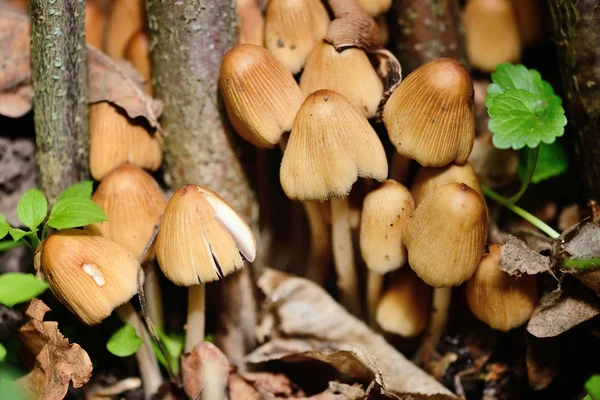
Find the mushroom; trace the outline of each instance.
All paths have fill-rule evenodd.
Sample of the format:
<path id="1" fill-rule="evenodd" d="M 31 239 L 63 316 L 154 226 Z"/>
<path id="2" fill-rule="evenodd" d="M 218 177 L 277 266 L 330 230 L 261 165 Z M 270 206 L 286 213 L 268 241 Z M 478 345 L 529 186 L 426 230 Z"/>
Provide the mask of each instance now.
<path id="1" fill-rule="evenodd" d="M 368 118 L 375 117 L 383 92 L 383 84 L 364 51 L 357 48 L 348 48 L 339 52 L 330 44 L 321 40 L 313 49 L 308 58 L 303 72 L 300 79 L 300 88 L 305 97 L 320 89 L 328 89 L 342 94 L 348 101 L 362 112 Z"/>
<path id="2" fill-rule="evenodd" d="M 464 8 L 463 21 L 465 33 L 465 44 L 467 57 L 471 66 L 484 72 L 493 72 L 499 64 L 507 62 L 512 63 L 517 62 L 521 56 L 522 45 L 519 30 L 511 0 L 469 0 Z"/>
<path id="3" fill-rule="evenodd" d="M 512 276 L 500 269 L 501 255 L 501 245 L 490 245 L 488 254 L 483 256 L 475 273 L 466 285 L 466 296 L 469 307 L 476 317 L 494 329 L 506 332 L 522 325 L 531 317 L 538 300 L 538 292 L 536 279 L 533 275 Z"/>
<path id="4" fill-rule="evenodd" d="M 372 17 L 376 17 L 385 13 L 389 10 L 392 4 L 392 0 L 358 0 L 358 2 L 363 9 Z"/>
<path id="5" fill-rule="evenodd" d="M 36 251 L 34 258 L 34 265 L 37 272 L 42 275 L 49 284 L 56 298 L 87 325 L 97 325 L 109 316 L 114 309 L 123 322 L 133 325 L 138 336 L 144 340 L 144 345 L 137 350 L 136 356 L 144 386 L 145 397 L 148 398 L 157 391 L 162 382 L 159 366 L 151 345 L 151 340 L 138 315 L 129 301 L 137 292 L 137 272 L 138 262 L 134 256 L 118 244 L 108 239 L 78 229 L 66 229 L 52 234 L 45 239 Z"/>
<path id="6" fill-rule="evenodd" d="M 254 261 L 256 254 L 256 244 L 252 231 L 243 219 L 217 194 L 201 186 L 189 184 L 178 188 L 168 202 L 158 232 L 155 245 L 157 259 L 160 267 L 167 278 L 177 285 L 189 287 L 187 323 L 188 328 L 185 343 L 185 351 L 190 352 L 196 345 L 204 340 L 205 308 L 205 290 L 204 283 L 220 280 L 236 270 L 245 266 L 241 254 L 250 262 Z"/>
<path id="7" fill-rule="evenodd" d="M 313 48 L 326 34 L 329 23 L 329 17 L 327 11 L 320 0 L 270 0 L 267 6 L 265 20 L 265 47 L 293 74 L 299 73 L 304 65 L 309 54 Z"/>
<path id="8" fill-rule="evenodd" d="M 475 173 L 469 161 L 462 165 L 451 164 L 443 168 L 425 167 L 421 168 L 417 174 L 411 186 L 411 193 L 417 206 L 423 199 L 437 188 L 449 183 L 464 183 L 474 190 L 484 199 L 484 195 Z"/>
<path id="9" fill-rule="evenodd" d="M 92 177 L 98 181 L 115 168 L 128 162 L 150 170 L 157 170 L 162 162 L 162 151 L 163 141 L 162 136 L 159 132 L 149 133 L 143 125 L 134 124 L 123 112 L 105 101 L 90 105 L 90 170 Z"/>
<path id="10" fill-rule="evenodd" d="M 526 45 L 533 45 L 543 40 L 545 28 L 544 21 L 544 12 L 541 0 L 511 0 L 512 5 L 515 12 L 517 24 L 520 33 L 521 41 Z"/>
<path id="11" fill-rule="evenodd" d="M 331 208 L 333 255 L 343 304 L 353 313 L 359 314 L 358 288 L 349 223 L 349 207 L 347 197 L 358 177 L 371 178 L 381 181 L 386 178 L 388 170 L 386 155 L 377 135 L 363 114 L 339 93 L 329 90 L 318 90 L 307 97 L 296 116 L 287 147 L 283 157 L 280 172 L 280 178 L 283 190 L 290 199 L 305 201 L 321 201 L 330 200 Z"/>
<path id="12" fill-rule="evenodd" d="M 105 43 L 105 50 L 106 54 L 115 59 L 123 59 L 127 45 L 136 32 L 143 30 L 146 24 L 146 12 L 145 1 L 141 0 L 111 0 Z"/>
<path id="13" fill-rule="evenodd" d="M 407 76 L 391 95 L 383 109 L 383 121 L 387 129 L 390 139 L 399 154 L 415 160 L 423 166 L 441 167 L 453 162 L 460 164 L 466 162 L 472 148 L 475 132 L 473 87 L 468 70 L 458 61 L 448 58 L 440 58 L 424 64 Z"/>
<path id="14" fill-rule="evenodd" d="M 144 84 L 145 91 L 150 95 L 154 94 L 151 82 L 151 69 L 149 47 L 149 41 L 148 34 L 144 31 L 138 31 L 131 39 L 127 45 L 124 56 L 126 60 L 130 62 L 142 76 L 145 80 L 145 86 Z"/>
<path id="15" fill-rule="evenodd" d="M 260 0 L 237 0 L 236 4 L 240 23 L 238 42 L 238 44 L 253 44 L 259 46 L 263 46 L 264 42 L 264 18 L 262 14 Z"/>
<path id="16" fill-rule="evenodd" d="M 361 255 L 368 269 L 367 286 L 367 303 L 370 319 L 374 318 L 382 287 L 384 274 L 402 267 L 406 262 L 407 258 L 406 249 L 402 243 L 402 230 L 414 209 L 414 202 L 408 189 L 401 184 L 393 180 L 387 179 L 378 187 L 366 195 L 363 204 L 359 234 Z"/>
<path id="17" fill-rule="evenodd" d="M 103 9 L 98 5 L 96 1 L 88 1 L 85 2 L 85 22 L 84 20 L 85 28 L 86 42 L 87 44 L 100 49 L 102 48 L 104 36 L 107 17 Z"/>
<path id="18" fill-rule="evenodd" d="M 483 252 L 487 237 L 487 214 L 485 204 L 480 195 L 464 183 L 450 183 L 438 188 L 422 200 L 413 213 L 403 232 L 404 243 L 407 248 L 409 265 L 426 283 L 434 287 L 442 287 L 457 286 L 466 281 L 473 275 Z"/>

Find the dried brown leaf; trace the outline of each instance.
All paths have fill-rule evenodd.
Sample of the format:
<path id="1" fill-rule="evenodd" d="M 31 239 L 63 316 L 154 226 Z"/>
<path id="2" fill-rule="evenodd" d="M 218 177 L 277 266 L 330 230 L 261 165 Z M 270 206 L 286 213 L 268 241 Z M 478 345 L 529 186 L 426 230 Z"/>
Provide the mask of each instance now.
<path id="1" fill-rule="evenodd" d="M 296 391 L 293 387 L 294 385 L 287 376 L 279 373 L 261 372 L 242 372 L 238 374 L 246 381 L 252 384 L 259 393 L 264 396 L 277 397 L 279 396 L 285 398 L 291 397 Z"/>
<path id="2" fill-rule="evenodd" d="M 550 271 L 551 265 L 549 257 L 544 256 L 534 251 L 524 242 L 514 236 L 510 236 L 508 240 L 502 247 L 500 268 L 504 271 L 511 275 L 518 276 L 522 274 L 534 275 L 540 273 Z"/>
<path id="3" fill-rule="evenodd" d="M 51 321 L 43 322 L 44 316 L 50 309 L 40 300 L 33 298 L 25 314 L 27 321 L 21 328 L 18 335 L 19 340 L 25 353 L 34 359 L 33 364 L 33 370 L 15 383 L 24 391 L 26 399 L 47 400 L 59 400 L 64 398 L 71 382 L 74 388 L 80 387 L 90 380 L 92 373 L 92 364 L 88 355 L 78 344 L 72 344 L 59 332 L 57 322 Z"/>
<path id="4" fill-rule="evenodd" d="M 582 259 L 600 257 L 600 228 L 596 223 L 587 221 L 582 221 L 564 231 L 561 236 L 562 240 L 558 241 L 554 253 L 554 257 L 560 260 L 564 257 L 572 259 Z M 573 275 L 585 285 L 596 292 L 600 293 L 600 270 L 582 272 L 572 269 L 562 269 L 562 271 Z"/>
<path id="5" fill-rule="evenodd" d="M 358 362 L 353 362 L 351 371 L 382 379 L 382 385 L 388 392 L 436 395 L 450 399 L 455 397 L 452 393 L 433 378 L 408 360 L 381 336 L 373 332 L 361 321 L 352 316 L 329 296 L 321 287 L 305 279 L 294 277 L 272 270 L 266 270 L 259 280 L 259 286 L 266 296 L 265 311 L 259 330 L 259 337 L 267 337 L 286 336 L 286 347 L 293 343 L 296 351 L 315 358 L 320 357 L 359 361 L 363 367 L 357 367 Z M 262 354 L 269 354 L 265 349 L 276 352 L 278 340 L 270 349 L 262 345 Z M 250 354 L 249 359 L 256 359 L 258 352 Z M 283 348 L 280 353 L 290 352 L 290 348 Z"/>
<path id="6" fill-rule="evenodd" d="M 208 371 L 212 376 L 223 382 L 227 382 L 230 370 L 230 366 L 226 356 L 214 345 L 209 342 L 204 342 L 195 346 L 191 352 L 187 353 L 182 356 L 181 367 L 183 382 L 183 386 L 186 393 L 190 398 L 195 399 L 197 395 L 205 386 L 205 380 Z"/>
<path id="7" fill-rule="evenodd" d="M 229 375 L 228 384 L 228 390 L 229 400 L 260 400 L 261 396 L 256 389 L 239 375 L 234 373 Z"/>
<path id="8" fill-rule="evenodd" d="M 367 398 L 367 395 L 363 389 L 360 385 L 350 385 L 338 382 L 332 382 L 329 382 L 328 389 L 322 393 L 303 399 L 299 398 L 298 400 L 362 400 Z"/>
<path id="9" fill-rule="evenodd" d="M 527 334 L 527 345 L 526 362 L 527 374 L 530 386 L 535 390 L 540 390 L 546 388 L 556 376 L 558 372 L 560 352 L 558 348 L 558 341 L 554 338 L 541 339 Z"/>

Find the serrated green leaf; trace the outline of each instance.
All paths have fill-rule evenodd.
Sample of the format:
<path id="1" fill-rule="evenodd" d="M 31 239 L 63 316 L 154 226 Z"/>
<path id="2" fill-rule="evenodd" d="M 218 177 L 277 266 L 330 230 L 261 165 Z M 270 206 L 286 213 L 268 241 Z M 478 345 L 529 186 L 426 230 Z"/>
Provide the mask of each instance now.
<path id="1" fill-rule="evenodd" d="M 106 345 L 109 352 L 119 357 L 127 357 L 134 354 L 140 347 L 143 343 L 143 340 L 137 335 L 134 327 L 130 324 L 126 324 L 111 336 Z"/>
<path id="2" fill-rule="evenodd" d="M 61 200 L 56 203 L 52 209 L 47 224 L 56 229 L 63 229 L 80 227 L 98 222 L 106 221 L 107 218 L 103 210 L 91 200 L 79 197 L 69 197 Z"/>
<path id="3" fill-rule="evenodd" d="M 91 199 L 93 188 L 93 181 L 89 180 L 87 181 L 83 181 L 75 184 L 64 190 L 59 196 L 58 201 L 67 198 L 71 198 L 76 197 L 80 198 Z"/>
<path id="4" fill-rule="evenodd" d="M 0 215 L 0 239 L 4 238 L 8 233 L 11 227 L 5 217 L 1 214 Z"/>
<path id="5" fill-rule="evenodd" d="M 585 388 L 593 400 L 600 400 L 600 375 L 594 375 L 587 380 L 585 384 Z"/>
<path id="6" fill-rule="evenodd" d="M 48 206 L 47 201 L 43 193 L 37 189 L 30 189 L 23 194 L 17 206 L 17 215 L 22 224 L 34 231 L 44 220 L 47 214 L 47 208 Z"/>
<path id="7" fill-rule="evenodd" d="M 491 107 L 488 111 L 491 117 L 489 127 L 493 134 L 493 144 L 498 148 L 503 149 L 512 148 L 518 150 L 526 146 L 534 148 L 543 143 L 551 143 L 564 134 L 564 128 L 567 122 L 562 105 L 552 104 L 540 109 L 536 96 L 524 90 L 509 90 L 496 97 Z"/>
<path id="8" fill-rule="evenodd" d="M 11 228 L 10 227 L 9 232 L 11 236 L 15 242 L 26 236 L 31 233 L 18 228 Z"/>
<path id="9" fill-rule="evenodd" d="M 16 241 L 9 239 L 5 240 L 0 241 L 0 252 L 6 251 L 10 249 L 18 247 L 24 245 L 22 242 Z"/>
<path id="10" fill-rule="evenodd" d="M 568 159 L 566 153 L 558 141 L 550 144 L 546 144 L 542 143 L 539 148 L 538 157 L 534 172 L 531 179 L 531 182 L 536 184 L 548 179 L 558 176 L 566 172 L 568 168 Z M 522 151 L 518 168 L 518 174 L 521 180 L 526 179 L 526 157 L 523 150 Z"/>
<path id="11" fill-rule="evenodd" d="M 0 303 L 11 307 L 17 304 L 22 303 L 38 296 L 46 290 L 50 286 L 45 282 L 41 281 L 31 274 L 17 273 L 6 273 L 0 276 Z"/>

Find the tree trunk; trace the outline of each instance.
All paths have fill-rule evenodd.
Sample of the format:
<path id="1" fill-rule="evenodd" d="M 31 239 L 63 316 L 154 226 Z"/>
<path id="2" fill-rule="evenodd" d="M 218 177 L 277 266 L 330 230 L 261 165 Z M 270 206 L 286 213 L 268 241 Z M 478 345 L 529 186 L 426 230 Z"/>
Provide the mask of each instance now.
<path id="1" fill-rule="evenodd" d="M 61 192 L 69 186 L 88 177 L 89 132 L 88 126 L 87 81 L 87 50 L 85 42 L 84 19 L 84 3 L 79 0 L 30 0 L 31 40 L 31 66 L 33 85 L 33 103 L 37 150 L 36 155 L 39 184 L 51 203 L 55 202 Z"/>
<path id="2" fill-rule="evenodd" d="M 549 2 L 554 28 L 555 40 L 558 50 L 565 96 L 564 101 L 569 123 L 567 127 L 572 133 L 575 141 L 575 149 L 587 193 L 590 198 L 600 201 L 600 139 L 600 29 L 600 5 L 597 0 L 553 0 Z"/>
<path id="3" fill-rule="evenodd" d="M 258 209 L 255 197 L 235 150 L 234 135 L 227 123 L 218 87 L 219 66 L 224 52 L 236 43 L 237 35 L 236 0 L 185 0 L 179 1 L 147 0 L 153 80 L 156 95 L 165 103 L 162 124 L 167 133 L 165 140 L 166 181 L 174 188 L 187 183 L 195 183 L 205 186 L 218 193 L 254 227 L 256 226 Z M 219 327 L 216 337 L 216 342 L 234 364 L 242 364 L 243 357 L 255 343 L 256 306 L 249 267 L 217 283 L 219 291 Z"/>

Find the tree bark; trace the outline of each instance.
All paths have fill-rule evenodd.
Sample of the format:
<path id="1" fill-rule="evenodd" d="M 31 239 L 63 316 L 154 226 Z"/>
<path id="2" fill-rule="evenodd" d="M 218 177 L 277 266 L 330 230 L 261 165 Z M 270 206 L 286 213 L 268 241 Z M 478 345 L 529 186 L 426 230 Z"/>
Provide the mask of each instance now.
<path id="1" fill-rule="evenodd" d="M 31 66 L 33 85 L 33 103 L 37 150 L 36 155 L 39 184 L 51 203 L 55 202 L 61 192 L 69 186 L 88 177 L 89 132 L 88 126 L 87 81 L 87 50 L 85 42 L 84 19 L 84 3 L 79 0 L 58 0 L 51 2 L 44 0 L 30 0 L 31 40 Z"/>
<path id="2" fill-rule="evenodd" d="M 598 160 L 600 156 L 600 29 L 600 5 L 597 0 L 553 0 L 549 2 L 554 28 L 555 42 L 557 46 L 564 90 L 564 99 L 569 123 L 567 127 L 572 133 L 575 141 L 575 149 L 587 194 L 591 199 L 600 200 L 600 164 Z"/>
<path id="3" fill-rule="evenodd" d="M 390 37 L 395 38 L 390 43 L 391 50 L 401 63 L 404 77 L 424 63 L 442 57 L 448 57 L 457 59 L 466 65 L 462 28 L 460 24 L 460 10 L 457 0 L 394 0 L 390 14 L 389 24 L 390 28 Z"/>
<path id="4" fill-rule="evenodd" d="M 157 97 L 164 101 L 162 124 L 167 134 L 165 140 L 166 182 L 175 188 L 187 183 L 196 183 L 207 187 L 221 195 L 233 208 L 246 218 L 251 227 L 256 227 L 258 210 L 256 199 L 235 150 L 234 136 L 227 122 L 218 87 L 219 69 L 223 53 L 237 42 L 237 27 L 236 0 L 185 0 L 179 1 L 147 0 L 153 82 Z M 250 271 L 247 267 L 218 283 L 219 295 L 219 327 L 215 338 L 219 346 L 234 364 L 241 365 L 244 356 L 255 344 L 256 307 Z"/>

